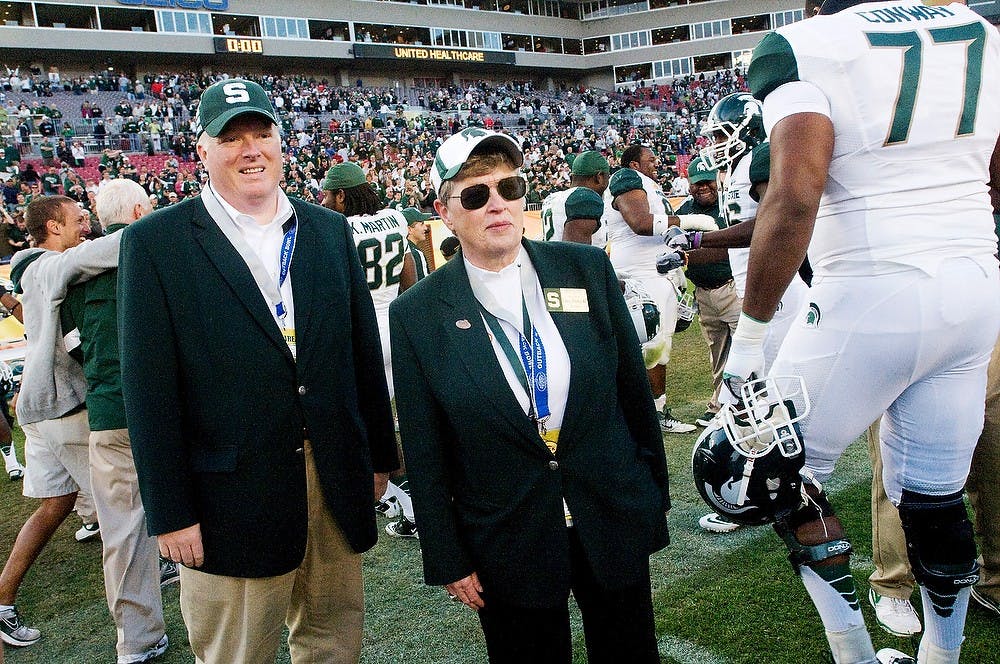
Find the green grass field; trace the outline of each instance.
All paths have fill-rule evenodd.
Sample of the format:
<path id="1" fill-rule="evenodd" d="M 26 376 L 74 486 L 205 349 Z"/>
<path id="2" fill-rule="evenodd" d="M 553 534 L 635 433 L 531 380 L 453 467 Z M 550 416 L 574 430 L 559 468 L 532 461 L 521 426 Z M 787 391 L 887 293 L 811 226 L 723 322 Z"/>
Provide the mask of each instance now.
<path id="1" fill-rule="evenodd" d="M 652 558 L 654 599 L 662 661 L 696 664 L 776 664 L 823 661 L 826 644 L 818 616 L 786 560 L 784 548 L 769 527 L 743 529 L 727 536 L 702 532 L 695 521 L 706 511 L 691 482 L 690 453 L 696 434 L 666 436 L 665 445 L 670 465 L 674 506 L 671 516 L 672 545 Z M 362 662 L 391 664 L 476 663 L 487 661 L 475 614 L 448 600 L 442 589 L 423 586 L 418 542 L 383 538 L 365 557 L 367 616 Z M 42 630 L 43 638 L 31 648 L 6 650 L 7 664 L 113 663 L 115 631 L 104 600 L 99 542 L 76 543 L 72 533 L 81 525 L 74 516 L 61 527 L 28 576 L 17 601 L 29 624 Z M 828 485 L 855 548 L 853 567 L 861 596 L 866 595 L 871 563 L 869 488 L 871 477 L 863 444 L 854 444 L 838 466 L 838 477 Z M 674 359 L 668 370 L 668 399 L 675 415 L 689 422 L 702 413 L 711 390 L 707 350 L 696 326 L 675 337 Z M 962 660 L 971 664 L 1000 663 L 1000 623 L 973 605 L 969 614 Z M 20 484 L 0 480 L 0 555 L 5 559 L 19 528 L 35 504 L 20 496 Z M 178 664 L 192 661 L 178 607 L 178 586 L 163 592 L 171 648 L 159 662 Z M 893 646 L 913 653 L 913 645 L 879 630 L 866 601 L 862 602 L 876 647 Z M 586 662 L 579 620 L 574 621 L 577 661 Z M 290 661 L 284 649 L 276 661 Z"/>

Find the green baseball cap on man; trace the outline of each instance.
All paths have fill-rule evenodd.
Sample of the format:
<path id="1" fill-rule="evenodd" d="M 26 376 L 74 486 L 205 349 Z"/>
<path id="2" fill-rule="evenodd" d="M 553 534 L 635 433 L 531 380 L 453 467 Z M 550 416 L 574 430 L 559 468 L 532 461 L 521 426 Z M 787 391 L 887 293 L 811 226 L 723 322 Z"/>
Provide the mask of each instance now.
<path id="1" fill-rule="evenodd" d="M 198 108 L 198 135 L 203 131 L 212 137 L 217 137 L 231 120 L 240 115 L 248 113 L 255 113 L 262 116 L 280 128 L 280 123 L 273 106 L 267 94 L 259 84 L 243 79 L 227 79 L 215 83 L 202 93 Z"/>
<path id="2" fill-rule="evenodd" d="M 359 165 L 353 162 L 347 161 L 335 165 L 329 169 L 322 183 L 322 190 L 334 191 L 351 188 L 368 183 L 366 175 Z"/>
<path id="3" fill-rule="evenodd" d="M 423 213 L 415 207 L 408 207 L 401 210 L 402 214 L 406 220 L 408 225 L 426 221 L 433 218 L 433 214 Z"/>
<path id="4" fill-rule="evenodd" d="M 572 175 L 591 176 L 601 172 L 606 173 L 610 173 L 610 166 L 608 161 L 600 152 L 591 150 L 580 153 L 572 162 L 571 171 Z"/>
<path id="5" fill-rule="evenodd" d="M 687 178 L 690 184 L 709 180 L 716 181 L 718 170 L 710 168 L 706 162 L 700 156 L 694 158 L 689 164 L 687 170 Z"/>

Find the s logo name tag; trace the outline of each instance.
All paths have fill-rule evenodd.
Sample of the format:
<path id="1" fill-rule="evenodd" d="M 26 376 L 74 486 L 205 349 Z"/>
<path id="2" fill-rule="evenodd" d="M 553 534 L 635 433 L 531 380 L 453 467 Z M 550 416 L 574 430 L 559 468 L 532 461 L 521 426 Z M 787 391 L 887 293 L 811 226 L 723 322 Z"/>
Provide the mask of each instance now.
<path id="1" fill-rule="evenodd" d="M 543 292 L 547 310 L 551 312 L 576 313 L 580 313 L 589 312 L 589 304 L 586 290 L 579 288 L 545 288 Z"/>

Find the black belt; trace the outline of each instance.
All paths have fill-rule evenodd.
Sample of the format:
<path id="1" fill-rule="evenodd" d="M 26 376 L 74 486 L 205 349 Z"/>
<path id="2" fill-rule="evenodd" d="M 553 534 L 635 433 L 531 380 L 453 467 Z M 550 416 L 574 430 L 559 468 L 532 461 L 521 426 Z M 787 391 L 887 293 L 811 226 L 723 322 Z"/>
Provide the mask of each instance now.
<path id="1" fill-rule="evenodd" d="M 713 290 L 724 287 L 729 284 L 733 281 L 732 276 L 724 281 L 719 283 L 713 284 L 707 284 L 695 283 L 695 287 L 709 290 Z"/>

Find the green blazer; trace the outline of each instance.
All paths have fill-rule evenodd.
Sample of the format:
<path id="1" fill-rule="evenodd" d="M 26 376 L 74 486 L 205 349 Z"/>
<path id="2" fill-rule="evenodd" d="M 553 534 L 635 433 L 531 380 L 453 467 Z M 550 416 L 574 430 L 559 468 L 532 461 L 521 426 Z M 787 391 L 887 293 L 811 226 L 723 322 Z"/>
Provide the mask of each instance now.
<path id="1" fill-rule="evenodd" d="M 562 502 L 565 497 L 587 557 L 599 581 L 610 588 L 638 584 L 647 568 L 648 556 L 668 543 L 665 513 L 670 504 L 663 442 L 638 342 L 612 266 L 602 250 L 584 245 L 523 241 L 543 288 L 586 289 L 589 312 L 551 312 L 571 360 L 570 388 L 557 451 L 553 457 L 519 405 L 503 375 L 472 292 L 463 259 L 452 260 L 408 290 L 389 307 L 393 371 L 400 428 L 419 528 L 426 583 L 438 585 L 454 582 L 476 571 L 487 593 L 519 606 L 546 607 L 564 601 L 570 589 L 569 551 Z"/>
<path id="2" fill-rule="evenodd" d="M 205 549 L 204 572 L 243 577 L 273 576 L 293 570 L 303 559 L 307 530 L 306 487 L 303 440 L 310 439 L 326 504 L 354 550 L 363 552 L 377 542 L 372 490 L 373 471 L 389 471 L 399 466 L 375 312 L 347 223 L 342 215 L 293 199 L 299 222 L 291 269 L 298 353 L 294 360 L 246 264 L 209 215 L 198 196 L 145 217 L 123 231 L 118 286 L 122 381 L 127 419 L 150 535 L 162 534 L 200 523 Z"/>

